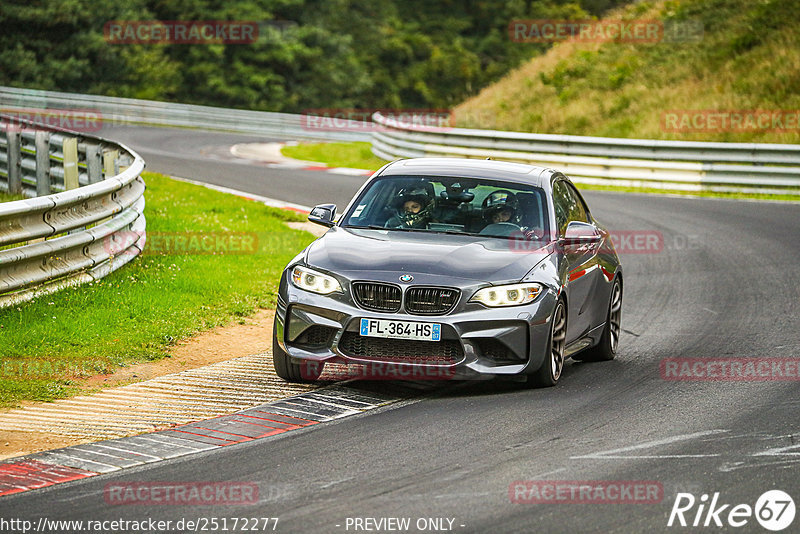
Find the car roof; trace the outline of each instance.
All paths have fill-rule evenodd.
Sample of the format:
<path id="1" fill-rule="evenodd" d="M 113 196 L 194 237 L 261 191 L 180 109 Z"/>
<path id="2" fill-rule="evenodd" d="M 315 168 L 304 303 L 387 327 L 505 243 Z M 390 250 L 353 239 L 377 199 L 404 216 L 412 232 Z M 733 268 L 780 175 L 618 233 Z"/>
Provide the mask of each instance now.
<path id="1" fill-rule="evenodd" d="M 458 176 L 478 178 L 488 178 L 528 184 L 540 187 L 544 186 L 545 179 L 549 183 L 550 176 L 555 172 L 551 169 L 525 164 L 500 161 L 459 158 L 435 157 L 418 158 L 399 160 L 389 164 L 381 171 L 380 176 L 404 176 L 413 175 Z"/>

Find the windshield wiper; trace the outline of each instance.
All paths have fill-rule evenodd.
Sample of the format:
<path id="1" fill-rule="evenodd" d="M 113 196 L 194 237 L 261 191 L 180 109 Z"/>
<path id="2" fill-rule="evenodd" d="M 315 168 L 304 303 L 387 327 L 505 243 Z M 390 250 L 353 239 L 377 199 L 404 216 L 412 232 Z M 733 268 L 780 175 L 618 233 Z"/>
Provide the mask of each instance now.
<path id="1" fill-rule="evenodd" d="M 474 236 L 478 236 L 479 234 L 472 232 L 448 229 L 449 230 L 439 230 L 435 232 L 440 233 L 455 235 Z"/>
<path id="2" fill-rule="evenodd" d="M 349 225 L 342 227 L 344 228 L 355 229 L 365 229 L 384 230 L 388 230 L 388 229 L 382 226 L 376 225 L 367 225 L 365 226 L 361 225 Z"/>
<path id="3" fill-rule="evenodd" d="M 377 225 L 355 226 L 351 225 L 347 225 L 342 228 L 357 229 L 368 229 L 390 231 L 418 232 L 431 232 L 426 229 L 417 228 L 397 227 L 386 227 Z"/>
<path id="4" fill-rule="evenodd" d="M 384 228 L 382 229 L 389 230 L 408 232 L 429 232 L 431 231 L 423 228 L 398 227 L 394 227 L 396 228 Z"/>
<path id="5" fill-rule="evenodd" d="M 447 230 L 432 230 L 421 228 L 395 227 L 387 227 L 376 225 L 347 225 L 342 228 L 355 229 L 368 229 L 390 231 L 417 232 L 455 235 L 485 238 L 508 239 L 515 239 L 514 237 L 490 234 L 482 234 L 474 232 L 469 232 L 449 229 Z"/>

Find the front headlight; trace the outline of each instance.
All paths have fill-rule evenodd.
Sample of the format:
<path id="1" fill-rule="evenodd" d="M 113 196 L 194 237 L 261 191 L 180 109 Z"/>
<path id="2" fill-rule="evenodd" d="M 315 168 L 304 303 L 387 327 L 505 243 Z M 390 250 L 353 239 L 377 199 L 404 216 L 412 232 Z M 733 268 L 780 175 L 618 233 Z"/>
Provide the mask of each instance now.
<path id="1" fill-rule="evenodd" d="M 523 283 L 483 288 L 476 292 L 470 300 L 470 302 L 478 302 L 490 307 L 501 307 L 521 305 L 529 303 L 533 301 L 543 289 L 543 285 L 536 283 Z"/>
<path id="2" fill-rule="evenodd" d="M 334 277 L 300 266 L 295 266 L 292 271 L 291 276 L 293 284 L 297 287 L 304 290 L 320 294 L 329 294 L 337 291 L 342 292 L 340 284 Z"/>

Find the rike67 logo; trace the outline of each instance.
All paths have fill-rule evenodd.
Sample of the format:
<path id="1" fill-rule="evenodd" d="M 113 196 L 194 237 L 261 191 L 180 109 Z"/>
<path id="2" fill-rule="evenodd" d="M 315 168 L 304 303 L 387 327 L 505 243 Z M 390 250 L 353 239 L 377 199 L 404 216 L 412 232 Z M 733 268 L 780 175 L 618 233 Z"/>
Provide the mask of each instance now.
<path id="1" fill-rule="evenodd" d="M 782 531 L 791 525 L 795 517 L 796 511 L 795 503 L 789 494 L 780 490 L 770 490 L 760 496 L 753 507 L 748 504 L 741 504 L 733 505 L 721 502 L 720 493 L 716 491 L 709 500 L 709 494 L 702 494 L 698 500 L 692 493 L 678 493 L 669 516 L 667 526 L 696 527 L 729 527 L 738 528 L 750 524 L 753 517 L 764 528 L 771 531 Z"/>

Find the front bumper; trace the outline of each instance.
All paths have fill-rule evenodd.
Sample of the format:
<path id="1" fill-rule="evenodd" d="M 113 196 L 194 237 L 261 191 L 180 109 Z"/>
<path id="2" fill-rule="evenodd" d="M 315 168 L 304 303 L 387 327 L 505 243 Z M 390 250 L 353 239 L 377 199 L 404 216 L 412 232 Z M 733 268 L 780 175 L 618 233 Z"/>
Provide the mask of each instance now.
<path id="1" fill-rule="evenodd" d="M 276 316 L 276 338 L 281 347 L 296 362 L 331 362 L 353 364 L 389 364 L 403 367 L 435 369 L 442 372 L 435 375 L 462 378 L 497 375 L 524 375 L 537 371 L 549 353 L 550 319 L 557 297 L 554 291 L 546 290 L 528 305 L 500 308 L 488 308 L 480 304 L 465 302 L 480 285 L 462 289 L 461 302 L 450 312 L 443 315 L 420 315 L 401 312 L 395 313 L 375 312 L 362 309 L 350 300 L 349 293 L 333 297 L 314 294 L 294 287 L 284 274 L 280 288 Z M 440 342 L 394 340 L 359 337 L 360 318 L 437 323 L 441 324 L 442 333 Z"/>

